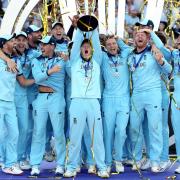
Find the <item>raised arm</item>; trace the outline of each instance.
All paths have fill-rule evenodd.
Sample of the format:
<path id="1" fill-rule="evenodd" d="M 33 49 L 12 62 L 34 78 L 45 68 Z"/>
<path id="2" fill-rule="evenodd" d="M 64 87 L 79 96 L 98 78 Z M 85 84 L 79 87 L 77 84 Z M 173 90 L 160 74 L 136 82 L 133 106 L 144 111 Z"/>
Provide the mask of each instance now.
<path id="1" fill-rule="evenodd" d="M 118 38 L 117 41 L 118 47 L 122 50 L 126 50 L 128 54 L 133 50 L 133 48 L 125 43 L 121 38 Z"/>
<path id="2" fill-rule="evenodd" d="M 162 53 L 166 60 L 169 61 L 171 60 L 171 51 L 167 48 L 166 48 L 160 39 L 155 33 L 156 32 L 151 31 L 150 34 L 153 41 L 156 46 Z"/>
<path id="3" fill-rule="evenodd" d="M 71 51 L 70 57 L 71 61 L 74 61 L 78 55 L 79 57 L 80 55 L 80 47 L 82 42 L 84 38 L 83 36 L 83 32 L 81 31 L 79 31 L 81 30 L 77 28 L 77 29 L 73 43 L 73 45 Z"/>
<path id="4" fill-rule="evenodd" d="M 93 52 L 93 57 L 96 62 L 98 62 L 98 64 L 101 64 L 102 60 L 102 53 L 101 46 L 100 42 L 99 35 L 97 28 L 96 29 L 91 32 L 90 31 L 87 35 L 87 38 L 92 40 Z"/>
<path id="5" fill-rule="evenodd" d="M 157 62 L 158 63 L 162 73 L 169 76 L 172 71 L 172 67 L 166 60 L 163 56 L 162 54 L 155 46 L 154 50 L 152 46 L 153 52 L 153 54 Z"/>

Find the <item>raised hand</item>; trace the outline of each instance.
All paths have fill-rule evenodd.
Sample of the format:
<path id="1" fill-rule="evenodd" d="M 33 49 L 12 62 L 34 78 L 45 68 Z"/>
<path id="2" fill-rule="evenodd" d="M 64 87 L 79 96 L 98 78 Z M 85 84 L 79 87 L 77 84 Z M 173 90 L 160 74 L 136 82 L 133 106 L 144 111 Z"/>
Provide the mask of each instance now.
<path id="1" fill-rule="evenodd" d="M 7 63 L 7 65 L 10 71 L 14 73 L 17 73 L 18 72 L 17 68 L 17 64 L 12 60 L 8 60 Z"/>
<path id="2" fill-rule="evenodd" d="M 50 75 L 54 73 L 58 72 L 62 69 L 61 68 L 59 65 L 56 65 L 52 67 L 52 68 L 48 70 L 48 75 Z"/>

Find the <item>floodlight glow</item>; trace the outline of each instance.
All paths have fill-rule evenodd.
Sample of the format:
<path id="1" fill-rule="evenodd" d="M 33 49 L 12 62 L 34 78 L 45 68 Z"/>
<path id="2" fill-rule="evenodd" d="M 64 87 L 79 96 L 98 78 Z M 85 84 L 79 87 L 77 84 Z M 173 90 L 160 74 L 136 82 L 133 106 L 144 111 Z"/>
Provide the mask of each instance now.
<path id="1" fill-rule="evenodd" d="M 16 23 L 15 32 L 19 32 L 22 28 L 28 16 L 34 7 L 38 2 L 40 0 L 30 0 L 24 9 L 22 11 L 22 8 L 25 3 L 27 0 L 15 0 L 11 0 L 7 8 L 1 25 L 0 34 L 11 34 L 14 26 L 15 24 Z M 163 11 L 164 0 L 151 0 L 153 1 L 148 1 L 148 3 L 146 17 L 150 19 L 154 22 L 155 28 L 153 29 L 157 31 L 161 17 L 162 9 Z M 62 18 L 64 23 L 65 32 L 67 32 L 71 24 L 71 21 L 70 21 L 68 16 L 72 17 L 77 12 L 75 0 L 59 0 L 60 10 L 61 8 Z M 118 17 L 117 34 L 121 37 L 123 37 L 124 26 L 125 8 L 125 0 L 119 0 L 118 9 Z M 108 33 L 114 34 L 115 32 L 115 0 L 108 0 Z M 99 32 L 105 34 L 106 34 L 106 23 L 105 4 L 105 0 L 100 0 L 98 1 L 99 13 Z M 22 12 L 18 18 L 18 16 L 21 10 Z M 18 19 L 17 24 L 16 22 Z M 156 12 L 156 14 L 153 13 Z"/>
<path id="2" fill-rule="evenodd" d="M 98 0 L 98 7 L 101 7 L 99 8 L 98 9 L 98 13 L 99 27 L 99 33 L 102 34 L 106 34 L 106 28 L 107 30 L 106 25 L 107 27 L 106 23 L 105 8 L 105 0 Z"/>
<path id="3" fill-rule="evenodd" d="M 148 1 L 147 8 L 146 18 L 149 19 L 151 19 L 152 20 L 154 24 L 154 29 L 152 30 L 157 31 L 158 29 L 161 18 L 161 15 L 163 10 L 164 0 L 150 0 L 152 1 Z"/>
<path id="4" fill-rule="evenodd" d="M 66 0 L 59 0 L 59 3 L 61 11 L 63 23 L 65 31 L 66 32 L 68 31 L 71 24 L 71 22 L 69 18 L 69 15 L 71 18 L 74 14 L 72 13 L 76 11 L 76 9 L 75 0 L 71 0 L 67 1 L 67 2 L 66 4 Z M 75 9 L 72 9 L 73 8 Z"/>
<path id="5" fill-rule="evenodd" d="M 27 0 L 18 0 L 18 2 L 15 0 L 11 0 L 5 12 L 5 14 L 2 21 L 0 32 L 0 34 L 11 34 L 17 17 L 18 17 L 18 15 L 26 1 Z"/>
<path id="6" fill-rule="evenodd" d="M 115 0 L 108 0 L 108 34 L 115 34 Z"/>
<path id="7" fill-rule="evenodd" d="M 123 38 L 124 34 L 124 30 L 125 16 L 125 3 L 126 5 L 125 0 L 119 0 L 118 3 L 118 15 L 117 30 L 117 35 L 122 38 Z"/>

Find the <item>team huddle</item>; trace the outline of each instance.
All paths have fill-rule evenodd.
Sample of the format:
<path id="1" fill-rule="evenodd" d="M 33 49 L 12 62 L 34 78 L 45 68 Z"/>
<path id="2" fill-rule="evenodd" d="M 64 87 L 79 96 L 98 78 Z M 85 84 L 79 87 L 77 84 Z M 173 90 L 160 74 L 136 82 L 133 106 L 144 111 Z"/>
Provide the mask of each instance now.
<path id="1" fill-rule="evenodd" d="M 146 19 L 136 24 L 137 28 L 133 33 L 135 43 L 131 46 L 127 45 L 123 40 L 114 35 L 103 35 L 98 33 L 98 28 L 85 32 L 81 31 L 79 27 L 75 25 L 78 21 L 77 17 L 73 17 L 73 24 L 65 36 L 62 22 L 55 22 L 52 26 L 51 34 L 42 38 L 43 28 L 31 24 L 27 29 L 16 34 L 0 36 L 0 86 L 1 90 L 0 97 L 0 155 L 2 163 L 2 169 L 3 173 L 19 175 L 25 170 L 31 169 L 30 175 L 37 177 L 40 173 L 40 165 L 46 152 L 51 148 L 49 144 L 50 139 L 54 138 L 54 150 L 56 158 L 56 165 L 55 174 L 67 177 L 75 177 L 83 163 L 87 168 L 89 173 L 95 173 L 102 178 L 109 178 L 113 168 L 118 173 L 124 173 L 124 163 L 131 163 L 133 170 L 150 170 L 155 173 L 162 172 L 172 165 L 169 159 L 169 143 L 168 114 L 170 101 L 169 84 L 170 79 L 173 78 L 174 91 L 172 96 L 174 100 L 171 104 L 171 118 L 175 137 L 177 157 L 180 157 L 180 134 L 178 121 L 180 117 L 180 84 L 180 31 L 176 39 L 177 49 L 167 49 L 164 35 L 153 31 L 154 23 L 150 20 Z M 144 158 L 143 151 L 144 145 L 146 150 L 146 157 Z M 180 164 L 175 172 L 180 174 Z"/>

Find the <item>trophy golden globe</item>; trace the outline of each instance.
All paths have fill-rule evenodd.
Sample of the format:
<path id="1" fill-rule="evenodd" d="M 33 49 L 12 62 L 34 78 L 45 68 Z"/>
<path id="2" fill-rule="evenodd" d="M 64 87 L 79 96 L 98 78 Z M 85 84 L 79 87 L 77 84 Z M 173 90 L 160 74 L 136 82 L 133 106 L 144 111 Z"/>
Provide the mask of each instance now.
<path id="1" fill-rule="evenodd" d="M 77 23 L 77 26 L 81 31 L 86 32 L 92 31 L 97 28 L 98 24 L 98 21 L 94 14 L 94 13 L 96 6 L 96 0 L 76 0 L 76 5 L 81 17 L 79 19 Z"/>

